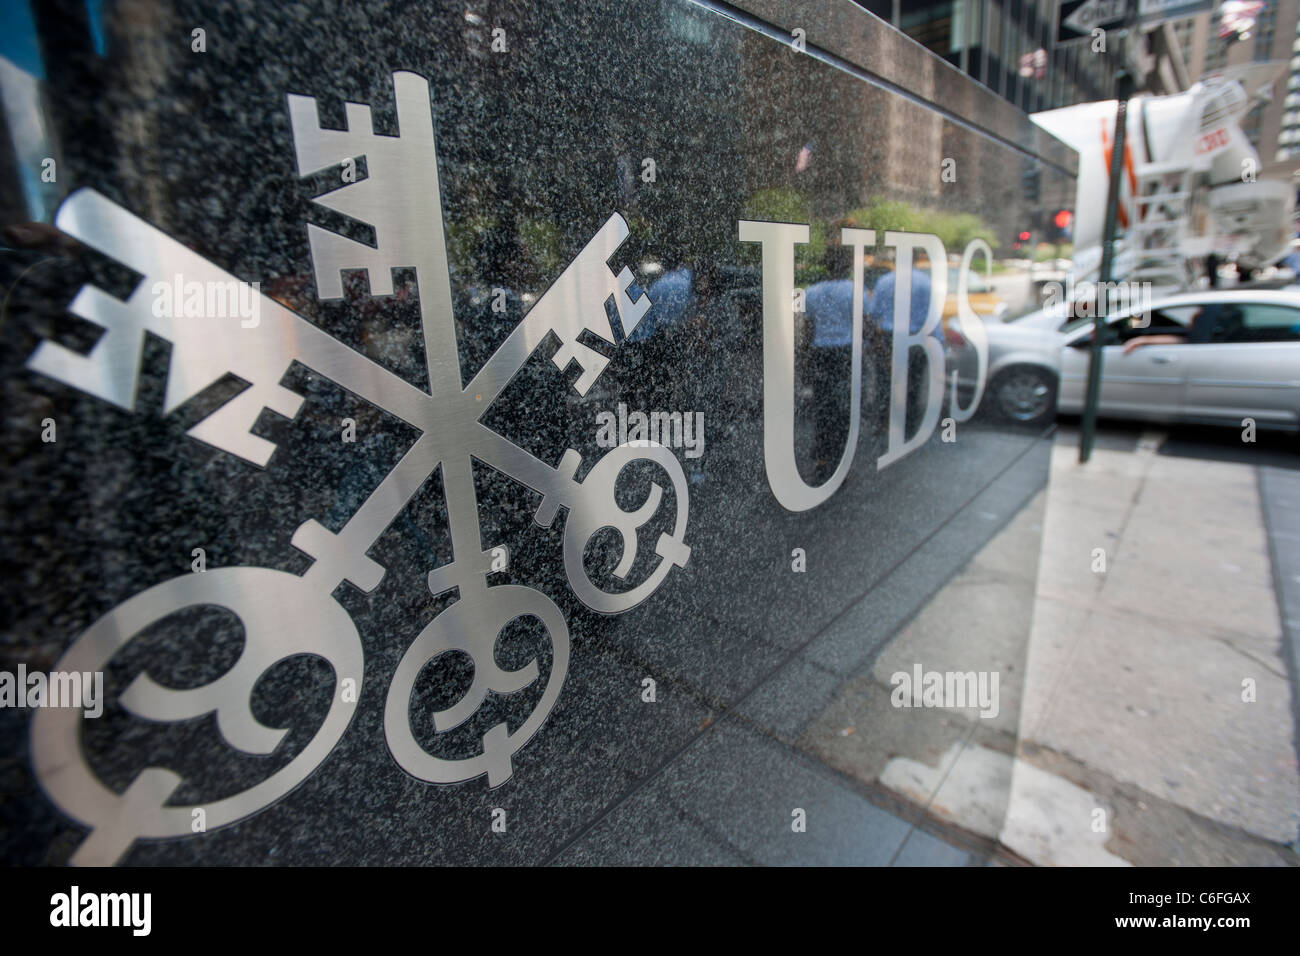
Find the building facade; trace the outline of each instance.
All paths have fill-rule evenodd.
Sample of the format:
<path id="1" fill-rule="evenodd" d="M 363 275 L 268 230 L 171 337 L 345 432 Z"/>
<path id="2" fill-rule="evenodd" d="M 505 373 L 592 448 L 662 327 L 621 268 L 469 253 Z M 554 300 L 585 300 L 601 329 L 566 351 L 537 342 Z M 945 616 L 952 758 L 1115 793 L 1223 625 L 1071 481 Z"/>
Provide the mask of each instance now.
<path id="1" fill-rule="evenodd" d="M 1110 98 L 1115 95 L 1114 60 L 1093 54 L 1086 46 L 1077 44 L 1053 48 L 1057 0 L 890 0 L 855 0 L 863 7 L 891 24 L 963 72 L 1028 113 Z"/>
<path id="2" fill-rule="evenodd" d="M 894 25 L 940 57 L 1029 113 L 1114 97 L 1116 60 L 1113 55 L 1096 55 L 1083 43 L 1053 48 L 1057 0 L 922 0 L 903 3 L 898 0 L 858 0 L 860 5 Z M 1163 24 L 1144 32 L 1140 48 L 1134 51 L 1148 92 L 1176 93 L 1205 75 L 1227 67 L 1272 61 L 1286 61 L 1287 67 L 1274 84 L 1271 101 L 1255 106 L 1241 127 L 1260 154 L 1262 177 L 1289 179 L 1300 169 L 1300 3 L 1295 0 L 1266 0 L 1254 16 L 1254 23 L 1221 37 L 1222 14 L 1220 1 L 1212 10 Z"/>

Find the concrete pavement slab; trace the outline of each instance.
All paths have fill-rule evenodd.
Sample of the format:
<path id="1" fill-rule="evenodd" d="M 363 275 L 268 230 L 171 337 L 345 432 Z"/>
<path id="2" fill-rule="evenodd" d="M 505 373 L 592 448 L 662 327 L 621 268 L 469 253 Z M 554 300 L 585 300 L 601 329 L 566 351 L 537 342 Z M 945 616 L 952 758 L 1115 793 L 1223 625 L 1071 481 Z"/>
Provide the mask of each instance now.
<path id="1" fill-rule="evenodd" d="M 1097 866 L 1127 866 L 1132 864 L 1108 851 L 1110 809 L 1100 805 L 1096 796 L 1064 779 L 986 747 L 954 744 L 935 767 L 903 757 L 891 761 L 881 778 L 883 784 L 918 801 L 928 798 L 931 812 L 960 826 L 994 838 L 1021 856 L 1038 865 Z"/>
<path id="2" fill-rule="evenodd" d="M 1253 465 L 1158 456 L 1158 435 L 1127 452 L 1098 448 L 1088 465 L 1078 466 L 1075 449 L 1059 442 L 1054 452 L 1021 729 L 1022 747 L 1042 746 L 1069 757 L 1087 774 L 1133 784 L 1140 791 L 1222 824 L 1281 844 L 1293 841 L 1300 822 L 1300 782 L 1294 752 L 1290 686 L 1282 656 L 1281 626 Z M 1106 547 L 1106 573 L 1080 572 L 1081 556 Z M 1300 481 L 1290 481 L 1283 490 L 1284 508 L 1294 499 L 1300 531 Z M 1254 702 L 1243 701 L 1243 680 L 1254 680 Z"/>
<path id="3" fill-rule="evenodd" d="M 1280 842 L 1291 842 L 1300 823 L 1300 784 L 1291 747 L 1290 695 L 1287 681 L 1214 637 L 1168 628 L 1128 615 L 1096 612 L 1086 622 L 1068 672 L 1056 686 L 1049 712 L 1034 729 L 1034 741 L 1076 757 L 1083 763 L 1192 810 Z M 1244 703 L 1242 680 L 1254 680 L 1256 700 Z"/>

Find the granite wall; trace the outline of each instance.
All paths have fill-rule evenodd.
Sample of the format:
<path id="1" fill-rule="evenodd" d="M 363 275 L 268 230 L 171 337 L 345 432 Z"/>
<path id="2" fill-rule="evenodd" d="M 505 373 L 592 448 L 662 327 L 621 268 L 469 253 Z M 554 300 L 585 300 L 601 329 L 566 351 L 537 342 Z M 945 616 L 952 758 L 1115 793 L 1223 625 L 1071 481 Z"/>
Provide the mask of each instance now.
<path id="1" fill-rule="evenodd" d="M 1012 748 L 1039 533 L 1025 508 L 1047 480 L 1045 425 L 1008 422 L 984 402 L 968 420 L 939 368 L 978 337 L 956 314 L 958 259 L 973 239 L 1006 258 L 1019 231 L 1073 190 L 1074 156 L 1010 107 L 851 3 L 543 2 L 219 3 L 49 3 L 13 23 L 3 54 L 0 371 L 4 389 L 1 673 L 56 673 L 103 674 L 102 715 L 74 707 L 0 707 L 0 860 L 25 864 L 413 864 L 898 861 L 905 843 L 937 860 L 987 851 L 976 836 L 939 833 L 880 768 L 900 755 L 934 766 L 954 739 Z M 894 710 L 873 667 L 914 617 L 1011 522 L 1028 514 L 1028 535 L 996 558 L 1030 587 L 971 595 L 954 634 L 965 669 L 1001 673 L 1000 715 Z M 913 265 L 910 310 L 887 231 L 939 237 Z M 868 719 L 826 731 L 847 693 L 868 702 Z M 806 242 L 762 244 L 773 222 L 806 227 Z M 790 377 L 790 412 L 764 394 L 779 373 Z M 852 230 L 872 230 L 856 281 Z M 825 732 L 867 747 L 857 765 Z M 776 301 L 783 262 L 795 299 Z M 775 484 L 812 489 L 801 507 Z M 861 370 L 856 429 L 849 382 Z"/>

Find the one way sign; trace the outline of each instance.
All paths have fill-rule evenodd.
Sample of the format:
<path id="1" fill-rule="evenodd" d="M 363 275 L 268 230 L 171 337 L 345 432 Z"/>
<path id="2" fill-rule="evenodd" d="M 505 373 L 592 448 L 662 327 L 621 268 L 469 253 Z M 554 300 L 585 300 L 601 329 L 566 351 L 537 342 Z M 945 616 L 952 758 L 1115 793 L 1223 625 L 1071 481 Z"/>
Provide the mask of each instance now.
<path id="1" fill-rule="evenodd" d="M 1094 29 L 1106 31 L 1122 28 L 1127 18 L 1130 3 L 1137 0 L 1062 0 L 1059 6 L 1056 36 L 1057 45 L 1090 38 Z"/>
<path id="2" fill-rule="evenodd" d="M 1147 28 L 1164 21 L 1189 17 L 1212 9 L 1214 0 L 1061 0 L 1058 9 L 1056 36 L 1056 46 L 1090 38 L 1095 29 L 1106 31 L 1121 29 L 1129 20 L 1130 8 L 1136 4 L 1136 14 L 1131 21 L 1133 26 Z"/>

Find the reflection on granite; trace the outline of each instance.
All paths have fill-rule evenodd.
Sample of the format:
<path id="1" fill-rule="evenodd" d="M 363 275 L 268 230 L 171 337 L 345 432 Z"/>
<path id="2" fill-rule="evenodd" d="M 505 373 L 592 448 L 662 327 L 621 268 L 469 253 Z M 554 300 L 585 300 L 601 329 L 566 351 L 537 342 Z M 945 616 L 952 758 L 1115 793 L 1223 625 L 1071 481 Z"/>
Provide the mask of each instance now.
<path id="1" fill-rule="evenodd" d="M 89 186 L 412 384 L 427 389 L 415 276 L 397 269 L 392 297 L 376 298 L 352 275 L 340 301 L 317 299 L 306 222 L 369 242 L 367 226 L 311 203 L 335 181 L 297 173 L 285 94 L 315 95 L 323 127 L 343 128 L 346 102 L 370 104 L 376 133 L 397 134 L 392 74 L 412 70 L 430 81 L 461 371 L 467 382 L 613 211 L 625 216 L 632 234 L 609 263 L 659 292 L 641 334 L 608 348 L 609 367 L 584 397 L 552 362 L 554 340 L 534 353 L 482 421 L 553 467 L 572 448 L 587 466 L 601 458 L 598 415 L 618 408 L 704 414 L 704 455 L 675 450 L 690 484 L 689 558 L 646 603 L 615 617 L 595 613 L 574 596 L 562 565 L 563 523 L 537 525 L 538 494 L 486 465 L 474 468 L 481 542 L 508 544 L 510 563 L 491 583 L 535 587 L 558 605 L 568 622 L 572 648 L 560 699 L 537 736 L 515 754 L 508 784 L 431 785 L 402 771 L 385 746 L 384 694 L 408 645 L 457 595 L 430 595 L 427 573 L 453 559 L 441 473 L 428 480 L 368 554 L 388 572 L 369 594 L 345 583 L 334 592 L 364 644 L 366 680 L 349 729 L 322 764 L 285 798 L 234 825 L 173 840 L 135 842 L 126 864 L 966 862 L 852 781 L 855 771 L 798 740 L 937 590 L 1042 486 L 1048 470 L 1037 435 L 982 415 L 881 471 L 874 467 L 887 439 L 878 393 L 867 387 L 855 466 L 826 505 L 795 515 L 775 502 L 763 466 L 761 279 L 758 249 L 736 237 L 741 218 L 811 223 L 811 242 L 795 254 L 799 286 L 847 278 L 838 228 L 893 215 L 950 229 L 948 253 L 961 252 L 957 217 L 992 236 L 1010 237 L 1034 212 L 1017 192 L 1022 164 L 1041 168 L 1044 198 L 1073 193 L 1072 165 L 1055 144 L 1000 111 L 992 137 L 687 0 L 573 4 L 494 2 L 489 16 L 469 18 L 465 6 L 120 4 L 106 8 L 102 57 L 82 4 L 52 4 L 35 12 L 62 190 Z M 88 626 L 139 591 L 190 571 L 193 548 L 205 548 L 208 567 L 264 567 L 302 575 L 312 561 L 288 542 L 308 517 L 337 532 L 417 438 L 417 430 L 300 364 L 279 383 L 306 400 L 293 420 L 263 411 L 252 432 L 278 446 L 264 470 L 185 434 L 241 389 L 232 376 L 164 415 L 169 346 L 146 338 L 134 412 L 127 412 L 24 367 L 44 338 L 86 351 L 96 332 L 66 310 L 85 282 L 123 298 L 137 279 L 120 264 L 53 233 L 8 230 L 0 268 L 9 299 L 0 334 L 5 395 L 3 635 L 0 669 L 49 669 Z M 161 725 L 132 718 L 116 698 L 144 670 L 165 686 L 200 687 L 229 668 L 244 640 L 237 618 L 213 606 L 179 613 L 145 630 L 107 668 L 107 714 L 84 728 L 85 757 L 104 783 L 120 793 L 145 766 L 170 766 L 185 777 L 173 805 L 218 800 L 262 781 L 310 741 L 328 706 L 331 679 L 320 659 L 292 658 L 266 671 L 251 697 L 254 715 L 290 732 L 273 755 L 258 758 L 227 747 L 211 716 Z M 49 802 L 32 776 L 28 713 L 0 708 L 0 860 L 25 864 L 66 862 L 87 833 Z M 796 446 L 810 458 L 846 431 L 827 395 L 846 386 L 801 321 L 797 330 Z M 448 705 L 471 678 L 462 660 L 417 681 L 410 712 L 422 744 L 434 733 L 426 714 Z M 1001 667 L 1005 646 L 984 641 L 980 621 L 1026 614 L 1028 597 L 971 604 L 969 660 Z M 501 664 L 552 666 L 545 642 L 523 627 L 499 642 Z M 489 700 L 486 719 L 456 745 L 469 748 L 490 722 L 522 723 L 535 698 Z M 929 92 L 961 113 L 974 94 L 946 75 Z M 599 537 L 587 566 L 609 570 L 619 550 Z M 872 49 L 915 58 L 908 40 L 881 33 Z M 1038 552 L 1029 546 L 1004 560 L 1033 574 Z M 957 182 L 940 180 L 943 158 L 957 158 Z M 790 830 L 794 807 L 810 815 L 806 833 Z M 191 51 L 192 28 L 206 30 L 207 52 Z M 17 205 L 2 211 L 6 226 L 31 217 Z M 43 419 L 57 422 L 57 442 L 40 441 Z M 507 810 L 506 833 L 492 831 L 492 809 Z M 494 26 L 505 28 L 506 52 L 491 52 Z M 356 422 L 356 443 L 340 442 L 341 421 Z M 792 550 L 804 549 L 807 571 L 792 571 Z M 870 721 L 857 724 L 859 740 L 878 740 Z M 0 180 L 19 178 L 5 152 Z M 645 551 L 665 527 L 642 529 Z"/>

